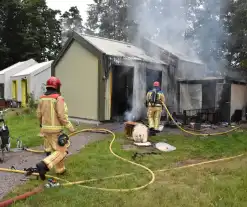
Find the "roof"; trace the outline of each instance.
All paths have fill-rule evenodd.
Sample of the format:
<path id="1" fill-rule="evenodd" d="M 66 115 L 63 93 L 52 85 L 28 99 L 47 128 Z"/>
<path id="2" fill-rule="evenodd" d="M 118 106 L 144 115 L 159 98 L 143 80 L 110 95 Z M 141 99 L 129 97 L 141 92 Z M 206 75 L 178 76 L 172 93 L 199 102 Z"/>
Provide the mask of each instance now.
<path id="1" fill-rule="evenodd" d="M 20 62 L 19 62 L 4 69 L 0 71 L 0 75 L 4 74 L 12 69 L 25 63 L 31 60 L 35 61 L 32 59 L 29 60 Z"/>
<path id="2" fill-rule="evenodd" d="M 104 53 L 110 56 L 121 57 L 128 58 L 128 59 L 144 61 L 152 63 L 165 64 L 164 62 L 156 58 L 150 56 L 146 54 L 144 50 L 128 43 L 105 38 L 87 35 L 83 35 L 81 36 L 93 45 L 99 50 L 103 53 Z"/>
<path id="3" fill-rule="evenodd" d="M 184 79 L 179 79 L 177 80 L 181 83 L 200 83 L 210 81 L 217 81 L 215 82 L 227 81 L 233 83 L 238 83 L 247 84 L 247 81 L 243 79 L 239 78 L 235 78 L 227 76 L 223 77 L 219 77 L 221 76 L 217 77 L 204 77 L 196 79 L 188 79 L 190 80 Z"/>
<path id="4" fill-rule="evenodd" d="M 87 35 L 79 35 L 78 33 L 74 32 L 73 31 L 72 35 L 67 41 L 63 47 L 55 61 L 53 62 L 52 66 L 52 70 L 54 70 L 54 68 L 65 53 L 69 47 L 71 43 L 75 40 L 76 41 L 83 47 L 90 51 L 91 53 L 96 55 L 99 59 L 104 54 L 111 56 L 129 59 L 130 60 L 143 61 L 145 62 L 158 64 L 167 65 L 168 64 L 156 58 L 147 55 L 144 50 L 133 45 L 129 44 L 125 42 L 113 40 L 95 36 Z"/>
<path id="5" fill-rule="evenodd" d="M 44 66 L 48 66 L 48 68 L 50 64 L 51 65 L 53 61 L 49 61 L 47 62 L 38 63 L 34 65 L 33 65 L 22 71 L 12 76 L 13 77 L 22 76 L 26 76 L 31 74 L 35 72 L 40 69 L 40 68 Z"/>
<path id="6" fill-rule="evenodd" d="M 150 40 L 152 39 L 144 38 L 147 40 L 159 47 L 161 49 L 165 50 L 171 54 L 175 56 L 181 60 L 185 61 L 192 62 L 199 64 L 203 64 L 203 62 L 199 60 L 199 59 L 195 57 L 191 57 L 191 56 L 195 56 L 196 55 L 192 55 L 190 56 L 186 54 L 181 51 L 179 51 L 173 46 L 167 43 L 162 44 L 155 41 L 156 40 Z M 189 48 L 187 52 L 189 53 L 187 54 L 192 53 L 192 54 L 194 53 L 188 46 L 184 45 L 185 48 Z M 182 47 L 184 46 L 181 46 L 181 44 L 180 47 Z"/>
<path id="7" fill-rule="evenodd" d="M 182 78 L 178 79 L 179 82 L 183 82 L 198 81 L 203 81 L 218 80 L 223 80 L 226 78 L 222 77 L 201 77 L 203 78 L 193 79 L 188 79 L 190 80 L 186 79 L 180 79 Z"/>

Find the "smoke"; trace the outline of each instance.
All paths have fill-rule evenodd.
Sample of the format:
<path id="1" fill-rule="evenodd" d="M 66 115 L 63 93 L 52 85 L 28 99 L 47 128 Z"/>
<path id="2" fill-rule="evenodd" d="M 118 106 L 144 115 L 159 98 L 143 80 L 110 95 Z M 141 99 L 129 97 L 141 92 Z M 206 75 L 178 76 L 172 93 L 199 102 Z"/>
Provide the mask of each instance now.
<path id="1" fill-rule="evenodd" d="M 196 52 L 191 49 L 191 41 L 185 41 L 185 33 L 192 25 L 187 20 L 187 13 L 188 9 L 185 4 L 185 0 L 143 0 L 142 3 L 133 4 L 129 10 L 129 18 L 138 24 L 138 28 L 139 34 L 134 41 L 139 42 L 142 36 L 148 37 L 154 41 L 158 45 L 172 53 L 187 59 L 191 61 L 200 61 Z M 154 50 L 153 55 L 159 56 L 159 54 L 155 54 Z"/>
<path id="2" fill-rule="evenodd" d="M 134 63 L 134 69 L 133 88 L 133 94 L 128 101 L 130 102 L 131 108 L 130 110 L 125 112 L 124 117 L 125 120 L 130 121 L 135 121 L 141 119 L 144 114 L 145 93 L 146 91 L 145 67 L 141 64 Z"/>
<path id="3" fill-rule="evenodd" d="M 133 43 L 149 51 L 149 55 L 155 57 L 162 59 L 160 49 L 142 41 L 143 37 L 147 38 L 161 48 L 163 48 L 179 58 L 180 60 L 177 66 L 178 73 L 173 75 L 172 79 L 167 81 L 171 83 L 176 81 L 176 78 L 189 79 L 198 79 L 212 74 L 220 76 L 226 75 L 225 67 L 228 63 L 222 58 L 225 52 L 224 47 L 227 34 L 223 27 L 225 19 L 221 16 L 229 1 L 211 0 L 137 0 L 133 1 L 129 0 L 130 5 L 128 9 L 128 18 L 130 22 L 134 22 L 138 27 L 138 32 L 134 38 L 128 37 L 133 40 Z M 133 119 L 142 107 L 143 102 L 139 100 L 133 100 L 133 109 L 125 114 L 127 119 Z M 175 96 L 169 97 L 172 94 L 166 94 L 169 100 L 173 100 L 169 103 L 174 109 L 177 105 Z M 139 95 L 147 91 L 146 87 L 139 88 L 134 89 Z M 187 86 L 187 92 L 180 94 L 181 96 L 192 93 Z M 174 65 L 171 59 L 167 58 L 166 60 L 169 64 Z M 188 100 L 184 97 L 187 101 L 188 105 L 192 105 L 193 100 Z M 143 83 L 147 80 L 143 79 L 138 81 Z M 199 63 L 193 65 L 189 62 Z M 145 77 L 138 75 L 139 79 Z M 155 77 L 147 77 L 151 79 L 155 79 Z M 173 85 L 174 89 L 177 86 Z M 135 90 L 140 90 L 139 93 Z"/>
<path id="4" fill-rule="evenodd" d="M 61 20 L 61 25 L 62 29 L 61 33 L 61 37 L 62 43 L 61 41 L 62 46 L 64 45 L 70 36 L 73 31 L 78 32 L 76 33 L 81 34 L 83 33 L 82 20 L 80 19 L 72 19 L 68 17 L 63 17 Z"/>

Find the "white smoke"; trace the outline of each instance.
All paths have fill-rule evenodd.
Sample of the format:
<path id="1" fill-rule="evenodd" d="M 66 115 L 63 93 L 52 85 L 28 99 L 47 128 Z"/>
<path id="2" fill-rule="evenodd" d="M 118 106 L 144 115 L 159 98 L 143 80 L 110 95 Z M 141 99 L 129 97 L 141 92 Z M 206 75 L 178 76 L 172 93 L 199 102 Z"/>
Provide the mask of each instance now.
<path id="1" fill-rule="evenodd" d="M 145 97 L 146 87 L 145 72 L 145 68 L 142 67 L 142 65 L 134 64 L 135 65 L 134 69 L 133 88 L 133 94 L 129 101 L 131 102 L 131 109 L 130 111 L 126 111 L 124 115 L 125 119 L 125 120 L 132 121 L 139 120 L 142 116 L 144 112 Z"/>
<path id="2" fill-rule="evenodd" d="M 142 37 L 146 37 L 150 39 L 155 43 L 183 60 L 205 64 L 196 73 L 191 70 L 181 72 L 182 78 L 186 78 L 189 76 L 192 78 L 204 77 L 208 71 L 213 71 L 215 75 L 226 75 L 221 71 L 225 69 L 226 61 L 224 60 L 219 61 L 215 56 L 217 56 L 213 51 L 217 51 L 222 45 L 226 34 L 223 25 L 223 21 L 220 17 L 222 9 L 227 6 L 228 1 L 222 3 L 220 0 L 195 0 L 191 1 L 179 0 L 136 0 L 134 1 L 129 1 L 131 4 L 128 11 L 128 20 L 135 22 L 138 26 L 138 33 L 135 37 L 134 42 L 138 45 L 142 44 L 141 39 Z M 146 93 L 146 85 L 141 87 L 136 83 L 145 83 L 146 80 L 137 80 L 138 78 L 134 77 L 135 82 L 134 91 L 138 96 L 134 99 L 132 101 L 133 106 L 131 111 L 125 113 L 126 120 L 135 120 L 143 107 L 143 98 L 138 97 Z M 151 49 L 152 56 L 160 58 L 160 51 L 155 48 L 148 48 Z M 185 36 L 189 30 L 194 32 L 193 38 L 185 38 Z M 187 91 L 186 93 L 180 94 L 186 96 L 191 92 Z M 193 27 L 198 23 L 197 28 Z M 144 77 L 139 75 L 139 78 Z M 198 24 L 200 20 L 202 23 Z M 225 51 L 219 51 L 223 53 Z"/>
<path id="3" fill-rule="evenodd" d="M 192 50 L 190 43 L 184 40 L 184 35 L 187 29 L 192 26 L 190 22 L 188 22 L 186 17 L 187 11 L 184 0 L 143 0 L 143 3 L 138 5 L 133 6 L 129 12 L 129 18 L 133 20 L 138 24 L 139 28 L 139 37 L 137 36 L 135 41 L 138 43 L 140 36 L 148 36 L 151 38 L 159 45 L 163 48 L 165 48 L 170 52 L 176 55 L 180 56 L 185 57 L 189 60 L 194 61 L 200 61 L 195 51 Z"/>
<path id="4" fill-rule="evenodd" d="M 63 46 L 68 39 L 72 31 L 74 31 L 78 33 L 78 34 L 82 34 L 83 32 L 82 21 L 78 19 L 73 19 L 73 20 L 69 18 L 62 18 L 61 21 L 61 25 L 62 29 L 61 33 L 62 45 Z"/>

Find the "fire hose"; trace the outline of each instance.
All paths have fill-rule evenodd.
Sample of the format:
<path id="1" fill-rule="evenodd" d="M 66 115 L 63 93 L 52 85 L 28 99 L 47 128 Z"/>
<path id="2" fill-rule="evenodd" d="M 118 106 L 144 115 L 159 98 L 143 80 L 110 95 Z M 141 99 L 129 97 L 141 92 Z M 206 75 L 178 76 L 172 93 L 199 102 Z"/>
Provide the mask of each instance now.
<path id="1" fill-rule="evenodd" d="M 140 190 L 146 188 L 147 186 L 152 184 L 155 180 L 155 176 L 154 172 L 165 172 L 169 171 L 182 169 L 194 167 L 207 164 L 225 161 L 228 160 L 235 159 L 243 156 L 245 154 L 242 154 L 235 156 L 223 158 L 215 160 L 207 161 L 194 164 L 187 165 L 179 167 L 162 169 L 157 170 L 153 171 L 147 167 L 129 160 L 118 155 L 112 150 L 112 146 L 116 138 L 115 134 L 111 131 L 106 129 L 83 129 L 69 135 L 70 137 L 82 132 L 107 132 L 111 134 L 112 135 L 112 139 L 109 146 L 109 149 L 111 153 L 112 154 L 119 159 L 142 168 L 146 170 L 151 176 L 151 177 L 150 181 L 143 185 L 138 187 L 126 189 L 113 189 L 96 187 L 84 185 L 79 184 L 83 184 L 96 181 L 111 179 L 128 176 L 135 174 L 133 173 L 128 173 L 117 175 L 101 178 L 70 182 L 70 181 L 53 176 L 49 175 L 46 175 L 46 177 L 56 179 L 56 180 L 64 182 L 59 186 L 66 186 L 79 185 L 79 186 L 84 188 L 104 191 L 119 192 L 127 192 Z M 27 198 L 35 194 L 39 193 L 43 191 L 43 188 L 39 188 L 33 189 L 35 190 L 23 194 L 14 198 L 10 199 L 0 202 L 0 207 L 5 207 L 10 205 L 19 200 L 22 200 Z M 0 168 L 0 171 L 4 172 L 19 173 L 24 174 L 27 172 L 26 171 L 10 169 L 2 168 Z M 35 173 L 32 175 L 39 176 L 37 175 L 39 174 Z"/>
<path id="2" fill-rule="evenodd" d="M 190 134 L 196 136 L 214 136 L 227 134 L 241 128 L 241 126 L 236 127 L 232 129 L 222 132 L 210 133 L 212 134 L 208 133 L 198 133 L 191 131 L 189 131 L 181 127 L 174 119 L 172 115 L 164 102 L 161 102 L 166 111 L 168 115 L 177 127 L 182 131 L 188 134 Z M 37 150 L 31 149 L 26 148 L 25 150 L 30 152 L 39 153 L 43 153 L 45 152 L 41 150 Z M 69 141 L 68 147 L 70 146 L 70 142 Z"/>
<path id="3" fill-rule="evenodd" d="M 236 130 L 240 128 L 242 127 L 240 126 L 236 127 L 230 130 L 224 132 L 220 132 L 208 134 L 204 133 L 197 133 L 190 131 L 187 130 L 181 127 L 174 119 L 172 115 L 164 102 L 162 102 L 162 104 L 166 111 L 168 115 L 177 127 L 182 131 L 188 134 L 194 135 L 197 136 L 213 136 L 226 134 Z"/>
<path id="4" fill-rule="evenodd" d="M 124 192 L 135 191 L 143 189 L 150 185 L 155 181 L 155 177 L 154 171 L 143 165 L 134 162 L 122 157 L 118 155 L 112 150 L 112 146 L 116 138 L 115 134 L 111 131 L 106 129 L 83 129 L 69 135 L 70 137 L 83 132 L 107 132 L 111 134 L 112 135 L 112 139 L 109 146 L 109 149 L 111 153 L 112 154 L 119 159 L 142 168 L 146 170 L 151 176 L 151 177 L 150 181 L 143 185 L 139 187 L 126 189 L 116 189 L 102 188 L 83 185 L 78 184 L 84 184 L 90 182 L 96 181 L 116 178 L 128 176 L 135 174 L 133 173 L 129 173 L 118 175 L 106 177 L 98 179 L 93 179 L 71 182 L 69 181 L 61 178 L 49 175 L 46 177 L 51 178 L 64 182 L 61 186 L 66 186 L 77 185 L 81 187 L 90 189 L 106 191 L 119 192 Z M 236 156 L 218 159 L 189 165 L 173 168 L 164 169 L 156 170 L 155 172 L 163 172 L 188 168 L 207 164 L 223 161 L 234 159 L 243 156 L 243 154 L 241 154 Z M 40 192 L 42 192 L 43 188 L 38 188 L 24 194 L 11 199 L 5 200 L 7 201 L 0 202 L 0 207 L 3 207 L 8 206 L 17 201 L 25 199 L 30 196 L 36 194 Z M 19 173 L 24 174 L 27 172 L 26 171 L 10 169 L 2 168 L 0 168 L 0 171 L 4 172 Z M 37 175 L 39 174 L 35 173 L 32 175 L 39 176 Z"/>
<path id="5" fill-rule="evenodd" d="M 115 133 L 107 129 L 84 129 L 75 132 L 69 135 L 70 137 L 83 132 L 95 132 L 108 133 L 112 135 L 112 139 L 109 146 L 110 153 L 119 159 L 144 169 L 151 175 L 151 179 L 145 184 L 141 186 L 133 188 L 125 189 L 116 189 L 102 188 L 83 185 L 78 186 L 85 188 L 105 191 L 120 192 L 124 192 L 135 191 L 143 189 L 155 182 L 155 176 L 154 171 L 145 166 L 129 160 L 118 155 L 112 150 L 112 146 L 116 138 Z M 63 186 L 68 186 L 82 184 L 95 181 L 109 179 L 117 178 L 127 176 L 133 175 L 135 173 L 129 173 L 125 174 L 117 175 L 98 179 L 94 179 L 79 181 L 72 182 L 54 176 L 46 175 L 47 177 L 55 179 L 61 181 L 66 182 L 60 185 Z M 214 160 L 184 166 L 175 168 L 165 169 L 156 170 L 155 172 L 164 172 L 174 170 L 181 169 L 203 165 L 237 158 L 243 156 L 243 154 L 239 154 L 241 155 Z M 16 201 L 25 199 L 30 196 L 38 193 L 43 191 L 41 187 L 32 191 L 8 200 L 0 202 L 0 207 L 8 206 Z M 201 134 L 188 131 L 179 126 L 175 121 L 172 116 L 165 104 L 163 102 L 163 105 L 166 110 L 168 114 L 179 129 L 187 133 L 194 135 L 202 135 L 206 136 L 211 135 L 216 135 L 228 133 L 237 129 L 237 127 L 233 129 L 226 132 L 217 133 L 209 134 Z M 26 171 L 3 168 L 0 168 L 0 172 L 5 172 L 18 173 L 25 174 Z M 31 149 L 26 149 L 27 151 L 40 153 L 44 153 L 44 151 L 33 150 Z M 38 173 L 32 174 L 38 176 Z"/>

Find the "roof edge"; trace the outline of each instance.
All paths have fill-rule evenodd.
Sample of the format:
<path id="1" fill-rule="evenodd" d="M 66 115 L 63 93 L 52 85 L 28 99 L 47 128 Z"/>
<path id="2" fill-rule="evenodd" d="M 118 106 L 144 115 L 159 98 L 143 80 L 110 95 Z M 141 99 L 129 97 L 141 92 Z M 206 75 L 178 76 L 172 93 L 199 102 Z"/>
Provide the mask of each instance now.
<path id="1" fill-rule="evenodd" d="M 52 70 L 52 75 L 55 75 L 55 68 L 57 64 L 58 64 L 60 60 L 64 55 L 70 46 L 71 44 L 74 40 L 78 42 L 79 44 L 83 46 L 92 53 L 98 57 L 99 57 L 100 54 L 103 54 L 102 51 L 101 51 L 84 38 L 82 37 L 84 36 L 79 35 L 77 32 L 73 31 L 72 34 L 66 42 L 62 49 L 59 53 L 55 60 L 53 62 L 51 66 Z"/>

